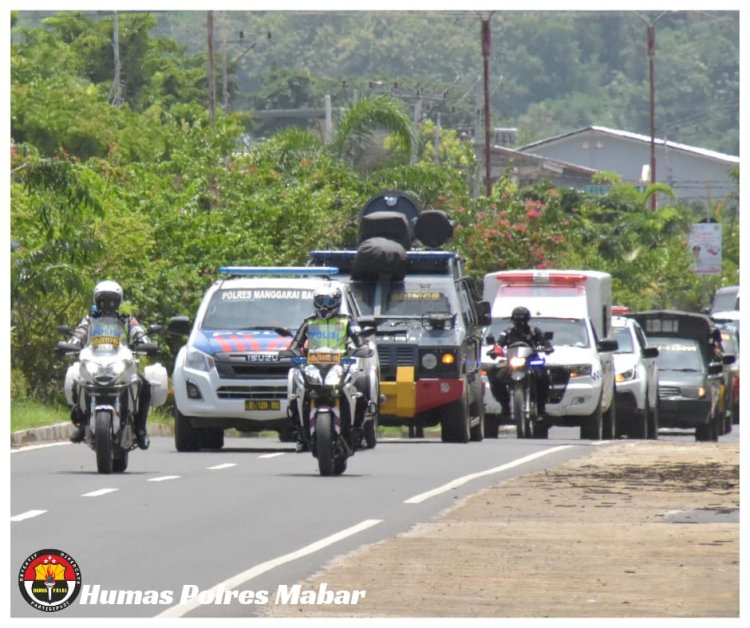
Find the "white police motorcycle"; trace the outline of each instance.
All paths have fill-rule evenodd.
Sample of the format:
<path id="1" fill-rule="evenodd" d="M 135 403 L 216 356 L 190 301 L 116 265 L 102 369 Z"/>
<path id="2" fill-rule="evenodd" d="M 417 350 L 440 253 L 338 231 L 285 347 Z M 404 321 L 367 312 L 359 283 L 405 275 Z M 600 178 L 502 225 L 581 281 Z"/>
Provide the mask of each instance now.
<path id="1" fill-rule="evenodd" d="M 159 349 L 155 343 L 143 343 L 127 346 L 128 331 L 117 317 L 102 317 L 92 320 L 84 348 L 64 342 L 57 343 L 57 353 L 72 355 L 78 352 L 78 360 L 67 369 L 64 385 L 65 396 L 70 407 L 78 407 L 85 418 L 85 442 L 96 454 L 98 473 L 124 472 L 127 468 L 129 451 L 137 448 L 134 423 L 142 384 L 139 355 L 152 355 Z M 151 386 L 151 407 L 158 407 L 166 401 L 167 387 L 167 371 L 158 363 L 144 367 L 143 375 Z M 69 326 L 58 326 L 58 332 L 70 334 Z M 160 326 L 152 325 L 148 331 L 153 334 L 160 330 Z"/>
<path id="2" fill-rule="evenodd" d="M 292 357 L 293 368 L 290 372 L 289 387 L 289 399 L 296 407 L 296 416 L 300 423 L 298 428 L 307 447 L 318 461 L 320 476 L 341 475 L 346 469 L 348 460 L 361 445 L 363 437 L 374 424 L 374 413 L 368 408 L 362 415 L 362 422 L 358 425 L 355 419 L 358 405 L 363 403 L 365 395 L 359 388 L 356 381 L 358 358 L 372 357 L 373 349 L 366 345 L 346 352 L 328 348 L 308 352 L 306 357 L 296 356 Z"/>

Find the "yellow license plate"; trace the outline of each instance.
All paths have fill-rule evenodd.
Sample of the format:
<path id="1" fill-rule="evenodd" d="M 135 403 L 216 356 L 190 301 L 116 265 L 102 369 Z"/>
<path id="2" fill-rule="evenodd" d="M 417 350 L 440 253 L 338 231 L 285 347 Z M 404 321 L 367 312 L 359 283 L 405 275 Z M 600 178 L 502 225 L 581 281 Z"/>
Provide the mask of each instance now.
<path id="1" fill-rule="evenodd" d="M 280 411 L 280 400 L 245 400 L 245 411 Z"/>
<path id="2" fill-rule="evenodd" d="M 307 357 L 309 364 L 322 364 L 326 365 L 333 364 L 339 364 L 341 357 L 340 353 L 336 352 L 310 352 Z"/>

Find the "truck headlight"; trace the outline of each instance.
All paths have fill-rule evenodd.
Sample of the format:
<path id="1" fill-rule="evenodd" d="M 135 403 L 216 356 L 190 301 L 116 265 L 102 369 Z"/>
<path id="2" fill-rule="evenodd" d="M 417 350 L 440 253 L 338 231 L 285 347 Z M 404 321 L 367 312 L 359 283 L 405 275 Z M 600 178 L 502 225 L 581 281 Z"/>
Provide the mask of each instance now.
<path id="1" fill-rule="evenodd" d="M 426 370 L 432 370 L 436 368 L 438 361 L 436 354 L 430 352 L 428 353 L 424 353 L 421 358 L 421 363 L 422 367 Z"/>
<path id="2" fill-rule="evenodd" d="M 592 364 L 580 364 L 578 365 L 571 365 L 567 367 L 569 374 L 570 378 L 574 378 L 586 376 L 591 376 L 592 372 Z"/>
<path id="3" fill-rule="evenodd" d="M 186 363 L 186 367 L 197 371 L 210 372 L 214 367 L 214 359 L 207 354 L 192 347 L 187 349 Z"/>
<path id="4" fill-rule="evenodd" d="M 681 395 L 687 398 L 697 399 L 701 399 L 705 398 L 706 394 L 706 390 L 704 386 L 689 386 L 687 387 L 682 387 L 680 390 Z"/>
<path id="5" fill-rule="evenodd" d="M 621 383 L 626 381 L 635 380 L 636 378 L 636 369 L 632 368 L 625 371 L 616 374 L 615 379 L 617 383 Z"/>

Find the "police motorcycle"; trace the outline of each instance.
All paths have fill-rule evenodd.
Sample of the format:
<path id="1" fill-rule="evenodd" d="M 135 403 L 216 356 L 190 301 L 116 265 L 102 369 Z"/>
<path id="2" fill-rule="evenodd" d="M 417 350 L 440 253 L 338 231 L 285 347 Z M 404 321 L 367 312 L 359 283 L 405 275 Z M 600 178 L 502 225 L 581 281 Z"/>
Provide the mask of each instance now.
<path id="1" fill-rule="evenodd" d="M 320 476 L 341 475 L 346 469 L 348 460 L 362 444 L 368 429 L 368 422 L 374 421 L 373 413 L 366 411 L 362 414 L 361 424 L 357 424 L 356 408 L 364 401 L 364 395 L 357 385 L 357 358 L 369 358 L 375 353 L 370 346 L 365 345 L 348 351 L 326 348 L 308 352 L 305 358 L 290 352 L 293 366 L 289 381 L 289 401 L 296 406 L 296 416 L 300 423 L 298 427 L 307 448 L 318 461 Z"/>
<path id="2" fill-rule="evenodd" d="M 117 317 L 102 317 L 91 320 L 85 347 L 58 341 L 57 352 L 64 355 L 78 354 L 78 358 L 67 370 L 64 383 L 65 398 L 71 407 L 78 406 L 85 418 L 85 442 L 96 454 L 97 469 L 99 473 L 123 472 L 127 469 L 129 452 L 137 448 L 134 423 L 142 381 L 140 374 L 140 355 L 153 355 L 159 349 L 155 343 L 142 343 L 127 346 L 128 331 Z M 166 401 L 167 387 L 167 371 L 158 363 L 144 367 L 143 374 L 151 386 L 151 407 L 158 407 Z M 70 326 L 62 325 L 57 328 L 60 333 L 70 335 Z M 158 325 L 150 325 L 148 333 L 157 333 L 162 328 Z"/>
<path id="3" fill-rule="evenodd" d="M 495 344 L 495 337 L 489 336 L 486 340 L 495 346 L 486 354 L 495 359 L 501 359 L 496 368 L 505 370 L 508 390 L 511 421 L 516 427 L 517 438 L 547 438 L 548 426 L 544 424 L 544 417 L 538 415 L 537 394 L 537 381 L 542 375 L 546 361 L 542 354 L 545 350 L 544 346 L 534 347 L 524 342 L 511 343 L 506 350 Z M 550 340 L 552 335 L 548 332 L 544 336 Z"/>

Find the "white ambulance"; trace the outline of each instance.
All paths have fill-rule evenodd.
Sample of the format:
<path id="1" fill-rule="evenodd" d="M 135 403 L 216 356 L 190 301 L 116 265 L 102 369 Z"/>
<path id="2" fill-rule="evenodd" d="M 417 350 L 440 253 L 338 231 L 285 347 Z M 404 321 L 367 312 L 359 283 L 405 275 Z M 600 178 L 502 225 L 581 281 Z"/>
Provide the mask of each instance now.
<path id="1" fill-rule="evenodd" d="M 496 338 L 511 325 L 510 316 L 514 307 L 523 306 L 531 311 L 531 325 L 553 334 L 552 343 L 555 352 L 546 356 L 546 367 L 550 375 L 551 385 L 546 409 L 547 425 L 580 426 L 580 438 L 588 439 L 612 438 L 616 433 L 615 418 L 615 378 L 613 353 L 617 348 L 617 341 L 610 338 L 612 309 L 611 276 L 605 272 L 574 270 L 534 270 L 493 271 L 485 275 L 483 299 L 491 303 L 492 322 L 485 332 L 485 339 L 492 336 Z M 487 416 L 502 422 L 500 405 L 486 385 L 485 404 Z M 482 350 L 484 370 L 490 370 L 492 361 L 486 354 L 492 346 L 485 344 Z"/>

